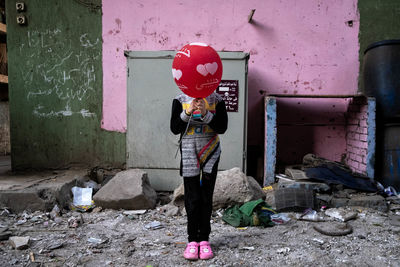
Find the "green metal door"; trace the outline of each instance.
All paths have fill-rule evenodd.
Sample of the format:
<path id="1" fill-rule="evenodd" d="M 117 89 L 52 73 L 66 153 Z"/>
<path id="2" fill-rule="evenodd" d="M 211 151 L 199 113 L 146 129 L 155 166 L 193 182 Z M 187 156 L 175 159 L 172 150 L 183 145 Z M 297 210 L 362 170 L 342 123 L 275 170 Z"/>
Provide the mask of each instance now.
<path id="1" fill-rule="evenodd" d="M 169 127 L 172 103 L 173 98 L 181 92 L 174 82 L 171 71 L 173 59 L 175 55 L 175 51 L 128 51 L 124 53 L 127 58 L 127 99 L 128 103 L 127 126 L 127 167 L 144 169 L 147 173 L 151 184 L 156 190 L 173 190 L 182 182 L 179 172 L 180 155 L 175 156 L 178 146 L 179 137 L 172 134 Z M 248 54 L 239 52 L 220 52 L 224 70 L 222 80 L 231 80 L 238 81 L 238 112 L 228 112 L 228 129 L 226 133 L 220 136 L 222 149 L 222 153 L 219 168 L 224 170 L 239 166 L 244 172 L 246 168 L 247 99 L 247 66 Z"/>

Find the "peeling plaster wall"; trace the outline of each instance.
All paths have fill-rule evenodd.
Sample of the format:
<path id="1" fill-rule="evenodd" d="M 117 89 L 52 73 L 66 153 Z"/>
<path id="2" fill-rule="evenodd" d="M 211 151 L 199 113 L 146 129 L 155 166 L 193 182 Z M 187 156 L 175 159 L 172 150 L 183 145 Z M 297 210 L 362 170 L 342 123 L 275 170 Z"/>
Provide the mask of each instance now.
<path id="1" fill-rule="evenodd" d="M 13 170 L 32 168 L 36 169 L 65 167 L 78 164 L 93 166 L 123 166 L 125 162 L 125 134 L 103 131 L 100 126 L 102 115 L 102 76 L 101 9 L 93 10 L 79 1 L 45 0 L 28 1 L 25 15 L 27 19 L 27 25 L 18 25 L 15 18 L 18 14 L 15 8 L 15 0 L 6 0 L 9 94 L 10 112 L 11 156 Z"/>
<path id="2" fill-rule="evenodd" d="M 238 1 L 231 0 L 219 1 L 208 0 L 200 1 L 155 0 L 141 1 L 128 0 L 110 1 L 103 0 L 103 76 L 104 92 L 102 127 L 108 130 L 124 132 L 126 128 L 126 62 L 123 54 L 124 50 L 175 50 L 190 42 L 207 42 L 219 51 L 245 51 L 251 54 L 248 77 L 249 91 L 249 145 L 263 145 L 263 97 L 260 90 L 273 94 L 352 94 L 356 92 L 359 66 L 358 53 L 359 47 L 358 43 L 359 21 L 356 0 L 333 0 L 329 1 L 315 0 L 298 0 L 286 1 L 260 0 Z M 252 23 L 246 22 L 251 9 L 256 9 Z M 315 112 L 319 111 L 317 106 Z"/>

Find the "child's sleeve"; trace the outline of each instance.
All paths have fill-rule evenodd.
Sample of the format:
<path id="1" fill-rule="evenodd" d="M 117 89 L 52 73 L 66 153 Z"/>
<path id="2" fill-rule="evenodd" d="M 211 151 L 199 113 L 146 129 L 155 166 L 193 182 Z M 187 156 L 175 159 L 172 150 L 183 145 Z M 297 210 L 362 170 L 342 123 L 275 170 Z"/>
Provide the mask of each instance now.
<path id="1" fill-rule="evenodd" d="M 216 111 L 211 120 L 208 124 L 213 130 L 219 134 L 223 134 L 227 130 L 228 122 L 228 118 L 224 100 L 222 100 L 217 103 L 216 107 Z"/>
<path id="2" fill-rule="evenodd" d="M 182 108 L 182 104 L 176 99 L 174 99 L 172 104 L 172 108 L 170 124 L 170 128 L 172 132 L 176 135 L 184 132 L 187 124 L 187 122 L 184 122 L 181 117 L 181 114 L 183 110 Z"/>

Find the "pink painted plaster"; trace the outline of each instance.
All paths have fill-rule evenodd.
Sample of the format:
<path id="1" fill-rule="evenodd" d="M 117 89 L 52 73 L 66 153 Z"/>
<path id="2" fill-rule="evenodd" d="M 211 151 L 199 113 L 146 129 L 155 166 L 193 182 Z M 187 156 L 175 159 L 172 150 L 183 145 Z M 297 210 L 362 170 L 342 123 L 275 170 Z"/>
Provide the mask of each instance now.
<path id="1" fill-rule="evenodd" d="M 359 46 L 358 42 L 359 22 L 357 8 L 357 0 L 333 0 L 329 1 L 315 0 L 268 1 L 264 0 L 224 0 L 220 1 L 208 0 L 199 1 L 195 0 L 182 1 L 176 0 L 161 1 L 157 0 L 123 0 L 110 1 L 103 0 L 103 114 L 102 127 L 108 130 L 124 132 L 126 128 L 126 60 L 123 54 L 123 50 L 177 50 L 187 43 L 200 41 L 208 43 L 220 51 L 242 51 L 250 53 L 248 78 L 249 90 L 249 145 L 263 144 L 263 100 L 259 90 L 275 94 L 351 94 L 356 93 L 359 66 L 358 55 Z M 256 9 L 252 23 L 248 23 L 247 19 L 251 9 Z M 353 22 L 350 27 L 348 20 Z"/>

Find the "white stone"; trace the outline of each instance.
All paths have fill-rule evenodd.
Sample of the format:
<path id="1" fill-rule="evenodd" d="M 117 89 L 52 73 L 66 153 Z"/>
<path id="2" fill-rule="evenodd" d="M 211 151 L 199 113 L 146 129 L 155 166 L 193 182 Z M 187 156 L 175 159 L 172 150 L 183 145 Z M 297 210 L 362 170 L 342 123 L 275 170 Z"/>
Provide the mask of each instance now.
<path id="1" fill-rule="evenodd" d="M 10 237 L 9 240 L 10 243 L 13 248 L 20 250 L 28 248 L 29 244 L 30 237 L 28 236 L 24 237 L 14 236 L 12 237 Z"/>

